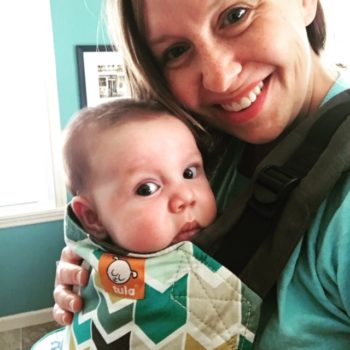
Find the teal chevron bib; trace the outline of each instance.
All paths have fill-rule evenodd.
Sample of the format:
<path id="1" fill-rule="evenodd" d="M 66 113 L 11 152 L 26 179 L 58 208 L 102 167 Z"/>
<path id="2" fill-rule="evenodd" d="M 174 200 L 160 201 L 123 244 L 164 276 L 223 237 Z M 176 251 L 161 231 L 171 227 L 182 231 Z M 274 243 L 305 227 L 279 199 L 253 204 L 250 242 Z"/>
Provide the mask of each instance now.
<path id="1" fill-rule="evenodd" d="M 88 286 L 80 290 L 85 304 L 81 313 L 75 315 L 72 325 L 63 329 L 60 334 L 63 339 L 61 349 L 79 350 L 92 349 L 131 349 L 135 350 L 162 349 L 166 350 L 237 349 L 251 349 L 260 314 L 261 299 L 244 285 L 235 275 L 192 243 L 188 241 L 179 243 L 154 254 L 131 254 L 123 255 L 108 252 L 90 240 L 87 234 L 67 215 L 66 220 L 66 243 L 92 267 Z M 44 349 L 37 343 L 35 350 Z M 44 339 L 48 345 L 51 336 Z"/>
<path id="2" fill-rule="evenodd" d="M 67 215 L 66 224 L 66 243 L 92 266 L 89 285 L 81 291 L 85 303 L 83 311 L 75 316 L 72 326 L 67 328 L 63 349 L 175 349 L 249 349 L 254 339 L 254 334 L 258 322 L 261 299 L 247 288 L 240 280 L 227 269 L 190 242 L 182 242 L 154 254 L 133 254 L 121 255 L 108 253 L 92 242 L 81 228 Z"/>
<path id="3" fill-rule="evenodd" d="M 260 299 L 241 284 L 238 278 L 190 242 L 184 242 L 156 254 L 142 259 L 144 263 L 144 298 L 134 299 L 137 291 L 131 291 L 130 283 L 137 279 L 139 272 L 126 257 L 115 257 L 114 276 L 120 275 L 123 282 L 115 282 L 115 291 L 106 291 L 101 281 L 101 275 L 97 269 L 92 269 L 89 285 L 81 292 L 85 302 L 84 310 L 75 317 L 72 326 L 66 329 L 65 349 L 175 349 L 249 349 L 254 337 L 254 333 L 259 315 L 256 304 Z M 104 254 L 101 250 L 92 249 L 89 261 L 96 267 Z M 87 245 L 74 249 L 79 253 L 81 248 L 86 251 Z"/>

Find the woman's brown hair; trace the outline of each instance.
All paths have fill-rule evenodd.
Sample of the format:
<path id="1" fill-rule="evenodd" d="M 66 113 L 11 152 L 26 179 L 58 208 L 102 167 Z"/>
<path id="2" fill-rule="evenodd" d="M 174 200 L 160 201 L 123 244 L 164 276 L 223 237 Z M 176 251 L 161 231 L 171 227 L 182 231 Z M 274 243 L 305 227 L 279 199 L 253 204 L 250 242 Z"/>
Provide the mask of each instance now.
<path id="1" fill-rule="evenodd" d="M 326 39 L 326 26 L 324 14 L 322 6 L 320 0 L 318 0 L 317 7 L 316 15 L 315 18 L 311 24 L 306 28 L 309 42 L 314 51 L 319 55 L 324 48 Z"/>

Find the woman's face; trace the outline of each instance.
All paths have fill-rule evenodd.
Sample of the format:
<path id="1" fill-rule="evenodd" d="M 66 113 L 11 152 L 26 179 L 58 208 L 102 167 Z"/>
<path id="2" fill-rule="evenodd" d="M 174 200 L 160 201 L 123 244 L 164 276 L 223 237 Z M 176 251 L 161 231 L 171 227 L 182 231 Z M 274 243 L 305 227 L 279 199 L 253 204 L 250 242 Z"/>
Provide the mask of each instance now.
<path id="1" fill-rule="evenodd" d="M 161 67 L 173 93 L 181 102 L 192 110 L 201 114 L 211 125 L 251 143 L 261 143 L 273 140 L 300 114 L 307 113 L 316 98 L 318 104 L 322 98 L 321 85 L 314 81 L 313 69 L 318 58 L 313 52 L 308 42 L 305 27 L 313 21 L 317 4 L 315 0 L 157 0 L 145 1 L 145 14 L 146 36 L 152 50 Z"/>

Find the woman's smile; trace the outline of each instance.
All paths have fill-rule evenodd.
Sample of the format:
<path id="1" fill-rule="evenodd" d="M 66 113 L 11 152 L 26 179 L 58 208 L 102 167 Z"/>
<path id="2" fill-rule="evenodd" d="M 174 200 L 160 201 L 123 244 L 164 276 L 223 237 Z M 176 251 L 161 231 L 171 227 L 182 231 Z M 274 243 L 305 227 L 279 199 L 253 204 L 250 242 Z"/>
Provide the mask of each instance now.
<path id="1" fill-rule="evenodd" d="M 230 103 L 221 104 L 221 107 L 225 110 L 229 112 L 239 112 L 242 110 L 246 109 L 252 105 L 257 99 L 257 96 L 261 93 L 264 83 L 261 81 L 245 96 L 238 98 L 240 99 L 235 99 L 235 101 Z"/>
<path id="2" fill-rule="evenodd" d="M 220 108 L 220 114 L 219 118 L 223 120 L 232 125 L 237 124 L 243 124 L 257 117 L 258 117 L 259 113 L 263 108 L 266 98 L 268 90 L 269 84 L 268 78 L 265 82 L 260 81 L 249 93 L 242 97 L 240 97 L 230 104 L 227 103 L 218 105 L 218 108 Z"/>

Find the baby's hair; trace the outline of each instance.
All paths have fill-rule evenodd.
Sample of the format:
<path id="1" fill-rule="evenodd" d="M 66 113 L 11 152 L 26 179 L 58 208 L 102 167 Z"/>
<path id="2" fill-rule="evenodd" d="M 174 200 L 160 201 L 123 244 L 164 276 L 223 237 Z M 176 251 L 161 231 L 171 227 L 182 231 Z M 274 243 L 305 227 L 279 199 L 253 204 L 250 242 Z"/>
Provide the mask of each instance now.
<path id="1" fill-rule="evenodd" d="M 125 120 L 126 117 L 131 116 L 135 117 L 139 113 L 143 116 L 148 114 L 152 115 L 156 115 L 164 112 L 170 114 L 162 105 L 153 100 L 118 99 L 111 102 L 104 103 L 94 107 L 87 107 L 82 109 L 74 115 L 64 132 L 63 145 L 63 161 L 66 178 L 67 187 L 73 195 L 77 195 L 86 189 L 89 176 L 91 173 L 90 156 L 91 148 L 88 144 L 94 142 L 94 138 L 98 133 L 107 129 L 117 124 L 121 119 Z M 181 119 L 185 124 L 189 126 L 187 121 Z"/>

